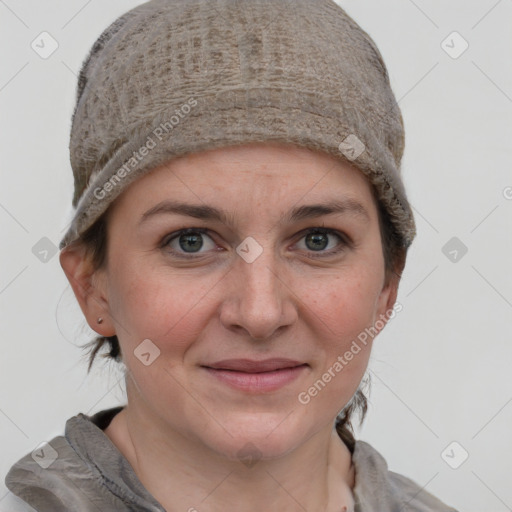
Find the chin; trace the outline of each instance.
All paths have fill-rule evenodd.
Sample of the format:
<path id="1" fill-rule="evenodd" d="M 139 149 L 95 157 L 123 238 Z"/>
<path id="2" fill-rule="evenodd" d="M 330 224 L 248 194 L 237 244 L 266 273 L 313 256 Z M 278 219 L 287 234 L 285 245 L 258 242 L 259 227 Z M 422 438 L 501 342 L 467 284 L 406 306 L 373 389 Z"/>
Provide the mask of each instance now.
<path id="1" fill-rule="evenodd" d="M 308 439 L 311 435 L 304 426 L 288 419 L 283 420 L 283 414 L 270 415 L 260 413 L 246 416 L 239 422 L 232 418 L 226 431 L 218 425 L 214 432 L 209 432 L 214 435 L 202 440 L 214 451 L 230 460 L 238 460 L 249 465 L 258 460 L 268 460 L 282 457 L 295 449 Z"/>

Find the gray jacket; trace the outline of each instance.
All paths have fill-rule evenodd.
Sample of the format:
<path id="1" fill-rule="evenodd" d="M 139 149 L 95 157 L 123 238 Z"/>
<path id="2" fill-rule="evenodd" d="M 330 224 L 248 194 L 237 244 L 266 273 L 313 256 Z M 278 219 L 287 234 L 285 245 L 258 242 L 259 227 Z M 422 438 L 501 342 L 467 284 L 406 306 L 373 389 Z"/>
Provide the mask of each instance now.
<path id="1" fill-rule="evenodd" d="M 103 432 L 113 417 L 123 408 L 118 407 L 102 411 L 91 417 L 82 414 L 72 417 L 66 422 L 65 435 L 55 437 L 46 445 L 25 456 L 12 466 L 5 479 L 8 489 L 32 506 L 37 512 L 97 512 L 101 511 L 116 512 L 165 512 L 165 510 L 142 485 L 129 463 Z M 352 457 L 356 473 L 354 493 L 355 512 L 458 512 L 453 508 L 447 506 L 406 477 L 388 470 L 385 459 L 368 443 L 357 439 Z"/>

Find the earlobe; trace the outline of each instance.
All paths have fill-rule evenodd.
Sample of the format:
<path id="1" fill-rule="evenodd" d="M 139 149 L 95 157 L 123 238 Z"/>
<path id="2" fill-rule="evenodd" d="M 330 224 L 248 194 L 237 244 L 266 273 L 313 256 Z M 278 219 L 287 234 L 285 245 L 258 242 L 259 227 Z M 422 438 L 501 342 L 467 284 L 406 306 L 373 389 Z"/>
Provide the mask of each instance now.
<path id="1" fill-rule="evenodd" d="M 99 334 L 103 336 L 111 336 L 115 334 L 110 318 L 107 298 L 102 281 L 97 272 L 93 267 L 83 248 L 78 246 L 68 246 L 61 251 L 59 258 L 61 266 L 71 286 L 83 313 L 90 327 Z"/>

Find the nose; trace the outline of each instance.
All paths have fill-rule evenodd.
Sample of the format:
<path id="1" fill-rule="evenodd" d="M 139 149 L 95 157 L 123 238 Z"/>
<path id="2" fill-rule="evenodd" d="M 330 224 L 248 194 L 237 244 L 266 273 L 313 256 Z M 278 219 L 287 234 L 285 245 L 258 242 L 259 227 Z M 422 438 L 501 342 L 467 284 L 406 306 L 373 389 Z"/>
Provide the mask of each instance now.
<path id="1" fill-rule="evenodd" d="M 297 317 L 297 309 L 294 304 L 294 296 L 282 267 L 275 259 L 270 250 L 266 250 L 254 261 L 249 263 L 242 258 L 237 259 L 227 278 L 229 282 L 221 309 L 220 320 L 226 329 L 243 331 L 254 340 L 260 341 L 272 339 L 278 332 L 293 324 Z"/>

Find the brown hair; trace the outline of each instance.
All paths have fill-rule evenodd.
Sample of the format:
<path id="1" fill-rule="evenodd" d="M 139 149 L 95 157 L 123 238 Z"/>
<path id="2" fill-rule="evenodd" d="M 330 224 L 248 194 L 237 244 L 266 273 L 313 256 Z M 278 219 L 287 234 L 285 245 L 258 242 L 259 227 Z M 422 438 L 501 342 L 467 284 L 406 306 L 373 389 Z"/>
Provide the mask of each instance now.
<path id="1" fill-rule="evenodd" d="M 401 239 L 389 218 L 389 214 L 377 197 L 376 190 L 371 186 L 372 193 L 377 206 L 384 261 L 386 274 L 386 284 L 395 275 L 399 280 L 401 276 L 397 271 L 402 269 L 404 264 L 407 250 L 404 246 Z M 362 388 L 366 387 L 369 392 L 370 384 L 370 377 L 367 373 L 360 386 L 349 403 L 336 418 L 336 430 L 349 449 L 353 452 L 355 441 L 352 419 L 355 414 L 359 412 L 360 420 L 358 424 L 362 425 L 367 411 L 368 404 L 366 395 Z M 106 212 L 77 240 L 73 244 L 82 244 L 91 260 L 91 264 L 95 270 L 103 269 L 107 262 L 107 233 L 108 217 L 112 204 Z M 99 336 L 84 345 L 84 348 L 89 349 L 89 358 L 88 371 L 90 371 L 96 357 L 102 348 L 106 346 L 108 350 L 102 354 L 102 357 L 121 362 L 121 352 L 118 337 L 114 335 L 109 337 Z"/>

